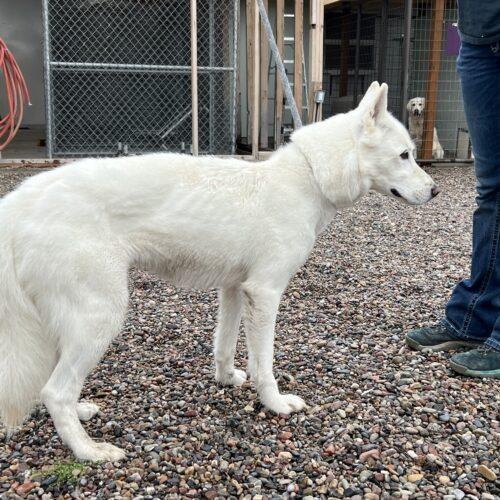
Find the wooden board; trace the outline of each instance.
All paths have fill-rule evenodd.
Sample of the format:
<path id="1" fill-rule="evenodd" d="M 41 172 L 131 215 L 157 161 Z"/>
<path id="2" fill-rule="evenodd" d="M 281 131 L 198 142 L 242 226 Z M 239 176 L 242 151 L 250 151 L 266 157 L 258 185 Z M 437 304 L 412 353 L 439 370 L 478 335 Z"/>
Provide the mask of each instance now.
<path id="1" fill-rule="evenodd" d="M 260 149 L 268 149 L 269 123 L 269 71 L 269 44 L 265 28 L 261 22 L 260 40 L 261 38 L 260 51 L 260 87 L 261 97 L 260 102 L 261 106 L 260 121 Z M 267 12 L 268 6 L 268 0 L 263 0 L 264 6 Z"/>
<path id="2" fill-rule="evenodd" d="M 303 0 L 295 0 L 295 16 L 294 39 L 294 97 L 300 117 L 302 120 L 303 112 L 302 108 L 303 94 L 303 72 L 302 68 L 303 48 Z"/>
<path id="3" fill-rule="evenodd" d="M 254 26 L 255 16 L 254 11 L 256 7 L 255 0 L 246 0 L 246 28 L 247 40 L 246 53 L 247 59 L 246 63 L 247 75 L 247 143 L 250 144 L 252 137 L 252 122 L 254 99 L 253 95 L 254 85 Z"/>
<path id="4" fill-rule="evenodd" d="M 431 32 L 430 55 L 426 97 L 426 107 L 424 115 L 423 143 L 421 155 L 422 158 L 432 158 L 433 132 L 435 124 L 438 84 L 440 68 L 443 27 L 445 0 L 434 0 L 432 5 L 433 11 L 432 27 Z"/>
<path id="5" fill-rule="evenodd" d="M 275 148 L 279 147 L 281 138 L 281 132 L 283 121 L 283 89 L 281 79 L 278 71 L 276 67 L 275 76 L 275 136 L 274 134 L 275 142 Z M 284 55 L 284 0 L 276 0 L 276 41 L 280 55 L 283 59 Z"/>
<path id="6" fill-rule="evenodd" d="M 253 74 L 253 101 L 251 121 L 252 121 L 252 154 L 254 158 L 258 158 L 259 148 L 259 135 L 260 113 L 260 64 L 259 60 L 260 46 L 260 17 L 257 0 L 254 0 L 254 8 L 253 12 L 254 16 L 253 28 L 254 26 L 253 45 L 253 61 L 254 65 Z"/>
<path id="7" fill-rule="evenodd" d="M 316 91 L 322 89 L 323 69 L 323 41 L 324 19 L 324 5 L 322 0 L 311 0 L 310 7 L 310 15 L 311 23 L 309 33 L 309 106 L 308 123 L 312 123 L 314 116 L 314 95 Z M 319 119 L 322 118 L 320 113 Z"/>

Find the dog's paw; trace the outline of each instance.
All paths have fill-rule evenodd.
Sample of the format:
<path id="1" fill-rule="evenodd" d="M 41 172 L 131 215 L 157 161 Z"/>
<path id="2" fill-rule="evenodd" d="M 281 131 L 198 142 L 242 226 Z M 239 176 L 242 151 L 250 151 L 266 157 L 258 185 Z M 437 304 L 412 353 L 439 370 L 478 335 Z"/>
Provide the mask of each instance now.
<path id="1" fill-rule="evenodd" d="M 234 369 L 233 373 L 216 374 L 216 381 L 222 385 L 235 386 L 235 387 L 240 386 L 244 384 L 247 378 L 246 372 L 238 369 Z"/>
<path id="2" fill-rule="evenodd" d="M 279 396 L 270 401 L 265 402 L 264 405 L 270 410 L 276 413 L 289 414 L 293 412 L 297 412 L 302 410 L 308 406 L 303 399 L 298 396 L 291 394 L 280 394 Z"/>
<path id="3" fill-rule="evenodd" d="M 78 459 L 96 462 L 115 462 L 123 460 L 126 456 L 124 450 L 108 443 L 94 443 L 90 446 L 86 446 L 80 450 L 76 450 L 75 453 Z"/>
<path id="4" fill-rule="evenodd" d="M 99 410 L 98 406 L 92 403 L 86 402 L 77 403 L 77 413 L 79 420 L 83 421 L 87 421 L 97 414 Z"/>

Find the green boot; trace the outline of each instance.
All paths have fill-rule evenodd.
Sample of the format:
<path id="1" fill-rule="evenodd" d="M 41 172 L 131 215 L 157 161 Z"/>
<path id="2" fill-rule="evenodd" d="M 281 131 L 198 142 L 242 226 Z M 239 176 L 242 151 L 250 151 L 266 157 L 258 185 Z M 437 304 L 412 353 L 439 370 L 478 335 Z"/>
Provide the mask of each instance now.
<path id="1" fill-rule="evenodd" d="M 480 347 L 463 353 L 458 353 L 451 357 L 450 361 L 450 365 L 453 370 L 464 375 L 474 377 L 483 377 L 500 378 L 500 351 L 486 345 Z"/>
<path id="2" fill-rule="evenodd" d="M 439 323 L 429 327 L 417 329 L 408 332 L 405 338 L 407 345 L 413 349 L 421 351 L 434 351 L 432 352 L 455 350 L 461 348 L 473 348 L 481 345 L 483 343 L 459 338 L 451 334 L 442 324 Z"/>

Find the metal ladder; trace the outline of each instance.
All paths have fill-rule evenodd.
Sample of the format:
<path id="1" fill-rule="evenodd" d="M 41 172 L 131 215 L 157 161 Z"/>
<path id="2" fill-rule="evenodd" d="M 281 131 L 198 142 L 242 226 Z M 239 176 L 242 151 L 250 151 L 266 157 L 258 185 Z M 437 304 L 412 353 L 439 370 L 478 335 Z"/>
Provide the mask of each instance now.
<path id="1" fill-rule="evenodd" d="M 302 117 L 304 109 L 307 115 L 309 110 L 308 101 L 309 103 L 308 94 L 307 74 L 306 70 L 304 52 L 304 43 L 302 43 L 302 80 L 301 84 L 303 89 L 305 100 L 302 106 Z M 289 36 L 291 37 L 284 36 L 284 49 L 286 53 L 286 46 L 295 48 L 295 40 L 294 36 Z M 283 121 L 283 134 L 286 135 L 294 131 L 294 129 L 292 121 L 287 122 Z M 295 13 L 284 13 L 284 32 L 286 32 L 286 23 L 287 19 L 293 19 L 295 22 Z M 284 59 L 283 62 L 286 68 L 294 65 L 294 59 Z M 290 82 L 290 86 L 293 88 L 297 82 Z M 290 110 L 290 106 L 286 105 L 284 107 L 285 110 Z"/>

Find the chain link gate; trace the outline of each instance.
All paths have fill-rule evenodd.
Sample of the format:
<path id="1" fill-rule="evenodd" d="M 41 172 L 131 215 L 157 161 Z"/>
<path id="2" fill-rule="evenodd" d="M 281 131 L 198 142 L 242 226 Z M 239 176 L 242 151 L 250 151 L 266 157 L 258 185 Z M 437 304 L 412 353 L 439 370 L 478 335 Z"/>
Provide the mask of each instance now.
<path id="1" fill-rule="evenodd" d="M 47 156 L 94 156 L 113 155 L 123 151 L 142 153 L 161 150 L 189 152 L 192 139 L 190 24 L 190 3 L 186 0 L 43 0 L 45 54 L 45 77 L 47 112 Z M 234 154 L 236 137 L 237 29 L 239 1 L 197 0 L 199 142 L 200 153 L 221 154 Z"/>

